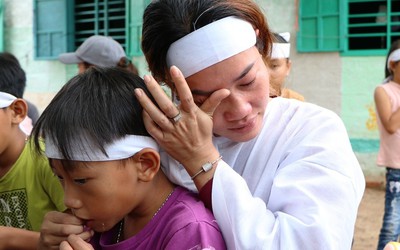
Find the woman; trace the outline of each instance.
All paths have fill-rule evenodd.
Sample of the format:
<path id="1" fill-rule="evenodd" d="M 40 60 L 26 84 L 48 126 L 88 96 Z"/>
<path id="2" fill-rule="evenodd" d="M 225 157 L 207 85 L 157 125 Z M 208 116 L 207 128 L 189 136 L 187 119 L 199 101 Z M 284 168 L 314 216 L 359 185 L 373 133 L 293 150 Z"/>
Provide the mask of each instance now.
<path id="1" fill-rule="evenodd" d="M 262 57 L 268 56 L 271 45 L 271 36 L 262 12 L 254 2 L 246 0 L 159 0 L 151 3 L 145 11 L 142 38 L 142 48 L 154 78 L 146 76 L 145 81 L 161 109 L 155 107 L 141 90 L 136 90 L 136 95 L 146 111 L 144 115 L 147 130 L 168 153 L 182 165 L 177 166 L 175 161 L 164 156 L 163 166 L 170 165 L 166 172 L 170 178 L 181 185 L 190 186 L 192 179 L 204 202 L 209 203 L 222 231 L 229 249 L 350 249 L 358 206 L 364 191 L 365 183 L 361 169 L 354 155 L 343 123 L 334 113 L 314 105 L 281 98 L 276 98 L 268 102 L 269 90 L 269 74 Z M 157 81 L 165 82 L 175 91 L 180 102 L 176 108 L 158 85 Z"/>

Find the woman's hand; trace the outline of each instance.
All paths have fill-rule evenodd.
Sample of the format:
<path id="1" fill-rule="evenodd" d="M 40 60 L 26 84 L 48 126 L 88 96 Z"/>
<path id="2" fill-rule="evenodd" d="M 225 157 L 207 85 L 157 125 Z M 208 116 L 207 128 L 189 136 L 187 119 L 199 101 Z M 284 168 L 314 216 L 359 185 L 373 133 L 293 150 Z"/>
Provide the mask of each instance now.
<path id="1" fill-rule="evenodd" d="M 38 249 L 59 249 L 61 242 L 67 240 L 67 237 L 72 234 L 76 235 L 84 240 L 89 240 L 93 234 L 92 230 L 84 231 L 83 221 L 71 214 L 54 211 L 51 211 L 46 214 L 43 221 L 41 229 L 39 242 Z"/>
<path id="2" fill-rule="evenodd" d="M 62 250 L 92 250 L 94 249 L 91 244 L 88 243 L 83 240 L 83 239 L 76 235 L 71 235 L 69 236 L 68 236 L 67 240 L 62 242 L 59 249 Z"/>
<path id="3" fill-rule="evenodd" d="M 214 111 L 221 101 L 229 95 L 229 91 L 225 89 L 219 90 L 215 92 L 204 102 L 200 108 L 194 103 L 193 97 L 191 91 L 179 69 L 172 65 L 170 72 L 173 80 L 181 103 L 178 107 L 173 103 L 160 86 L 151 76 L 145 76 L 144 78 L 146 85 L 160 108 L 153 104 L 150 99 L 146 96 L 142 90 L 136 88 L 135 93 L 144 110 L 143 116 L 146 128 L 164 150 L 183 165 L 189 174 L 191 176 L 197 172 L 204 163 L 213 161 L 219 157 L 219 153 L 213 145 L 212 140 L 212 116 Z M 214 171 L 210 171 L 211 175 L 206 178 L 201 183 L 195 182 L 198 188 L 212 177 Z M 180 114 L 181 118 L 174 122 L 172 118 Z M 200 180 L 201 178 L 195 178 Z"/>

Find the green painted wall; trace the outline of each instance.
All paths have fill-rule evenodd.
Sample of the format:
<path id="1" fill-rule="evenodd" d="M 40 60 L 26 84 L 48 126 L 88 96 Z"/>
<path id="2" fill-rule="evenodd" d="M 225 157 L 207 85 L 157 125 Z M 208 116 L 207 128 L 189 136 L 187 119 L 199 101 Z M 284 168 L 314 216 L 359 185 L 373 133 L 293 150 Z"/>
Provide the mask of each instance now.
<path id="1" fill-rule="evenodd" d="M 384 65 L 385 57 L 381 56 L 374 57 L 341 57 L 342 69 L 342 118 L 348 130 L 350 137 L 354 138 L 375 139 L 378 137 L 376 124 L 375 109 L 373 95 L 375 87 L 380 84 L 384 77 Z"/>
<path id="2" fill-rule="evenodd" d="M 379 134 L 377 129 L 376 116 L 373 94 L 375 87 L 379 85 L 384 77 L 385 56 L 374 56 L 370 57 L 342 57 L 342 110 L 341 115 L 349 134 L 353 149 L 362 167 L 367 180 L 373 182 L 384 182 L 384 168 L 378 167 L 375 162 L 379 148 Z"/>

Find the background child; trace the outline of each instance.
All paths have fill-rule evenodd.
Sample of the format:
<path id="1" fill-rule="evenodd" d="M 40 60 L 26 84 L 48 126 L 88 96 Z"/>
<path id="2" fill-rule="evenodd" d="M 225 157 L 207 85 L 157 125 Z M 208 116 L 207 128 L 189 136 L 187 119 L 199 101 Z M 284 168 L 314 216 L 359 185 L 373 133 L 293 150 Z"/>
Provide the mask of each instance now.
<path id="1" fill-rule="evenodd" d="M 271 57 L 269 58 L 264 58 L 270 71 L 270 96 L 272 97 L 281 96 L 285 98 L 298 99 L 296 100 L 304 101 L 304 97 L 300 94 L 290 89 L 284 87 L 286 79 L 290 72 L 292 61 L 291 63 L 290 56 L 290 45 L 289 41 L 290 37 L 290 33 L 287 32 L 283 33 L 273 33 L 273 41 Z"/>
<path id="2" fill-rule="evenodd" d="M 171 183 L 160 169 L 160 158 L 157 144 L 147 133 L 142 120 L 142 108 L 132 94 L 137 87 L 147 92 L 143 80 L 138 76 L 120 68 L 102 68 L 92 67 L 83 73 L 72 78 L 60 91 L 44 111 L 33 131 L 36 147 L 40 150 L 39 135 L 43 135 L 46 143 L 46 154 L 49 158 L 54 172 L 60 179 L 65 191 L 65 204 L 84 225 L 98 233 L 90 241 L 95 249 L 113 245 L 115 249 L 225 249 L 225 244 L 217 224 L 212 214 L 194 194 L 181 187 L 177 187 Z M 60 247 L 79 249 L 88 244 L 79 237 L 71 235 Z M 75 225 L 62 225 L 65 233 Z M 59 225 L 53 224 L 54 232 Z"/>
<path id="3" fill-rule="evenodd" d="M 400 156 L 399 152 L 400 144 L 400 40 L 396 40 L 392 45 L 387 56 L 385 74 L 386 78 L 383 84 L 377 86 L 374 93 L 374 97 L 376 108 L 378 125 L 380 136 L 380 146 L 377 159 L 377 165 L 386 167 L 386 184 L 385 207 L 382 226 L 379 237 L 378 248 L 380 250 L 384 248 L 385 244 L 391 241 L 397 241 L 400 234 L 400 206 L 394 204 L 400 203 Z"/>
<path id="4" fill-rule="evenodd" d="M 125 52 L 122 46 L 117 41 L 110 37 L 106 36 L 97 35 L 93 35 L 85 40 L 77 49 L 75 52 L 65 53 L 59 55 L 59 59 L 62 63 L 67 64 L 78 64 L 78 72 L 81 73 L 93 66 L 104 67 L 120 67 L 128 70 L 134 73 L 134 74 L 138 74 L 138 70 L 133 64 L 127 57 Z"/>
<path id="5" fill-rule="evenodd" d="M 27 135 L 21 130 L 20 125 L 27 115 L 27 103 L 22 98 L 25 85 L 25 73 L 16 60 L 12 59 L 8 53 L 0 53 L 0 205 L 0 249 L 37 249 L 39 233 L 30 231 L 39 231 L 45 213 L 52 210 L 63 211 L 65 208 L 63 204 L 63 193 L 61 185 L 53 174 L 46 158 L 36 156 L 27 143 Z"/>

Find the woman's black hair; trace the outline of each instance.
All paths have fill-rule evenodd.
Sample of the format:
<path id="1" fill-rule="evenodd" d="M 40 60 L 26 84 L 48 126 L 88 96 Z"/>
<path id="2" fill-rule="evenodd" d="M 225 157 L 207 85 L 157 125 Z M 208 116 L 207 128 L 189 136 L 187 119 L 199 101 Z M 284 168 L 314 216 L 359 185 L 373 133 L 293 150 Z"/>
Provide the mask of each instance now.
<path id="1" fill-rule="evenodd" d="M 99 149 L 105 154 L 105 146 L 115 140 L 122 138 L 126 135 L 136 135 L 149 136 L 144 125 L 142 117 L 142 107 L 135 97 L 134 93 L 134 89 L 139 88 L 143 89 L 146 94 L 151 97 L 144 83 L 143 79 L 129 71 L 117 67 L 113 68 L 104 68 L 92 67 L 83 73 L 76 76 L 69 80 L 56 95 L 43 112 L 33 129 L 32 133 L 35 149 L 40 152 L 41 148 L 41 138 L 50 138 L 57 146 L 59 150 L 66 160 L 71 160 L 71 155 L 74 148 L 81 148 L 89 140 Z M 83 152 L 89 155 L 91 152 Z"/>

